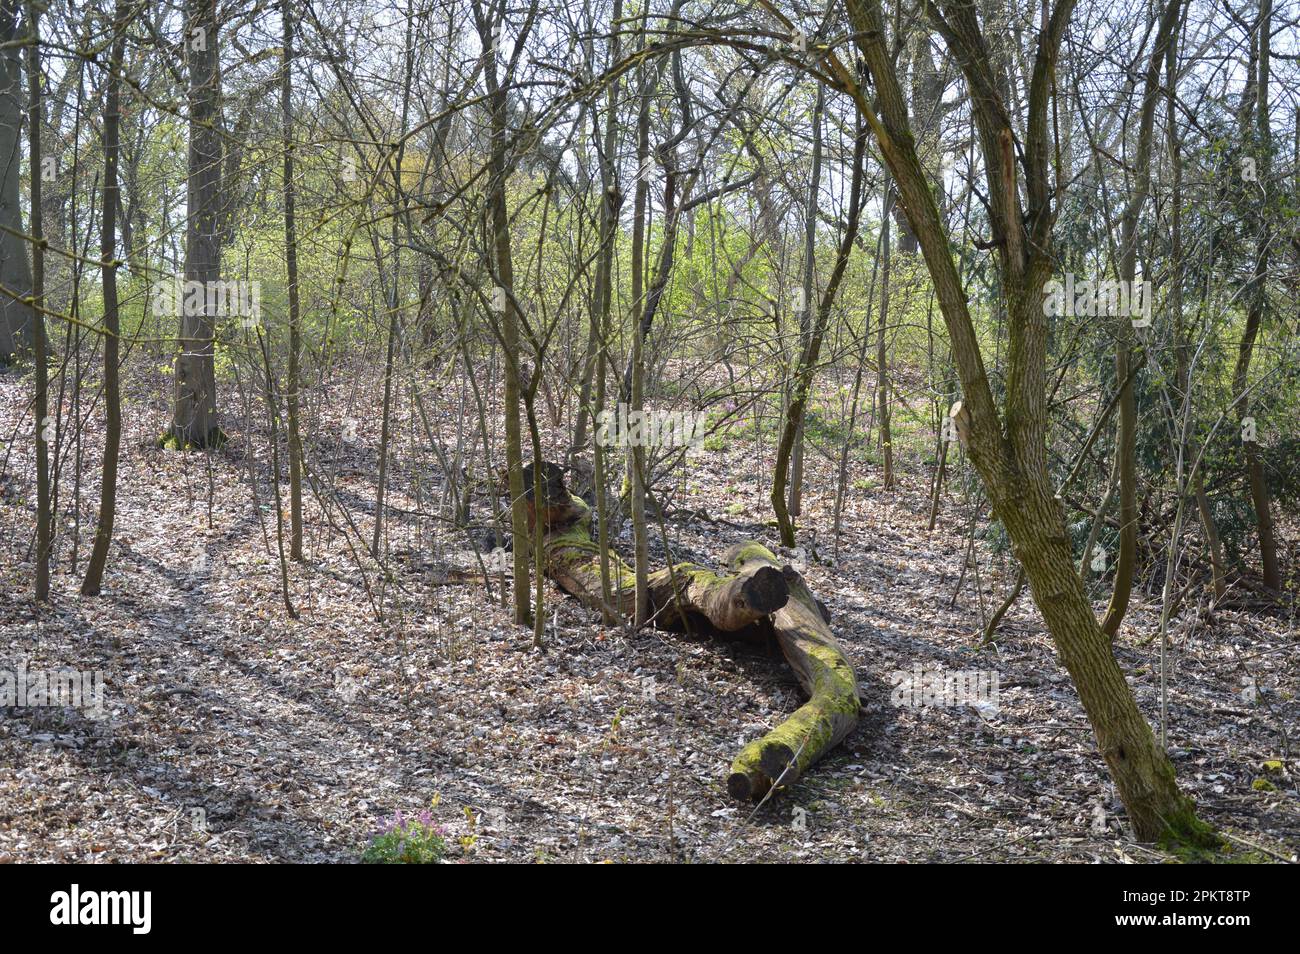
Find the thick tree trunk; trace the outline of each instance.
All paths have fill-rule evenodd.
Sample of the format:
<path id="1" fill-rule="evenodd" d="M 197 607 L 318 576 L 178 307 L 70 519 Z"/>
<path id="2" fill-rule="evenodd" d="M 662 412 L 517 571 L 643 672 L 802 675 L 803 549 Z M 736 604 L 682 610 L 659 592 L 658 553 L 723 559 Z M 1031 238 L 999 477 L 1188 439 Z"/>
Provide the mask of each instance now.
<path id="1" fill-rule="evenodd" d="M 613 605 L 605 605 L 601 579 L 601 550 L 592 540 L 592 515 L 587 503 L 566 490 L 559 467 L 544 462 L 541 475 L 535 475 L 533 464 L 524 467 L 529 526 L 534 528 L 538 519 L 534 481 L 539 477 L 545 506 L 540 507 L 546 572 L 560 587 L 588 606 L 626 619 L 635 615 L 635 573 L 616 554 L 610 553 Z M 742 573 L 721 573 L 693 564 L 681 563 L 647 575 L 650 616 L 654 621 L 687 628 L 702 621 L 723 632 L 735 632 L 756 623 L 785 604 L 790 592 L 780 571 L 755 565 Z"/>
<path id="2" fill-rule="evenodd" d="M 871 103 L 837 56 L 826 55 L 831 72 L 851 91 L 873 131 L 932 276 L 964 394 L 955 422 L 1028 578 L 1036 602 L 1076 687 L 1138 837 L 1210 847 L 1218 843 L 1211 830 L 1196 819 L 1191 801 L 1178 790 L 1172 766 L 1142 716 L 1074 571 L 1064 514 L 1047 467 L 1046 323 L 1041 294 L 1050 269 L 1053 210 L 1049 113 L 1057 55 L 1074 3 L 1064 0 L 1054 6 L 1040 34 L 1029 91 L 1023 152 L 1018 153 L 995 77 L 990 76 L 986 43 L 974 7 L 951 2 L 927 8 L 931 21 L 950 48 L 967 79 L 983 154 L 993 241 L 998 250 L 1010 330 L 1005 410 L 998 411 L 966 298 L 925 172 L 916 154 L 906 106 L 886 44 L 880 0 L 846 0 L 855 42 L 877 98 Z"/>
<path id="3" fill-rule="evenodd" d="M 14 0 L 0 2 L 0 41 L 5 44 L 0 53 L 0 286 L 6 291 L 0 294 L 0 366 L 8 363 L 14 355 L 30 353 L 34 343 L 33 309 L 23 298 L 31 294 L 32 280 L 24 234 L 20 196 L 20 172 L 22 161 L 21 131 L 23 106 L 21 100 L 22 48 L 12 43 L 20 32 L 20 5 Z"/>
<path id="4" fill-rule="evenodd" d="M 651 620 L 687 630 L 704 624 L 729 634 L 769 625 L 809 700 L 786 721 L 743 749 L 732 764 L 727 787 L 735 798 L 762 798 L 774 784 L 790 785 L 855 727 L 860 706 L 854 669 L 831 634 L 818 602 L 797 572 L 781 564 L 763 545 L 752 541 L 735 546 L 724 555 L 726 573 L 685 562 L 648 574 L 646 588 Z M 625 619 L 635 615 L 636 583 L 634 571 L 615 554 L 604 554 L 591 539 L 591 511 L 585 502 L 566 491 L 558 466 L 543 464 L 542 507 L 534 506 L 535 495 L 529 494 L 530 524 L 542 520 L 547 575 L 586 606 Z M 601 557 L 608 559 L 614 579 L 614 605 L 602 599 Z M 525 469 L 529 479 L 535 475 L 531 464 Z"/>
<path id="5" fill-rule="evenodd" d="M 189 0 L 184 40 L 189 67 L 189 148 L 188 152 L 185 281 L 202 283 L 205 291 L 203 308 L 192 308 L 186 294 L 179 319 L 179 351 L 175 360 L 173 417 L 169 444 L 177 448 L 214 446 L 224 439 L 217 423 L 214 353 L 215 302 L 210 291 L 220 279 L 221 256 L 219 226 L 222 147 L 218 125 L 220 102 L 216 0 Z"/>
<path id="6" fill-rule="evenodd" d="M 1139 709 L 1111 648 L 1110 640 L 1097 623 L 1073 563 L 1063 510 L 1049 482 L 1035 482 L 1035 486 L 989 489 L 1028 579 L 1035 601 L 1058 648 L 1062 662 L 1072 678 L 1096 736 L 1099 751 L 1109 767 L 1139 838 L 1153 841 L 1163 836 L 1203 844 L 1209 830 L 1195 818 L 1192 802 L 1179 791 L 1172 766 Z"/>

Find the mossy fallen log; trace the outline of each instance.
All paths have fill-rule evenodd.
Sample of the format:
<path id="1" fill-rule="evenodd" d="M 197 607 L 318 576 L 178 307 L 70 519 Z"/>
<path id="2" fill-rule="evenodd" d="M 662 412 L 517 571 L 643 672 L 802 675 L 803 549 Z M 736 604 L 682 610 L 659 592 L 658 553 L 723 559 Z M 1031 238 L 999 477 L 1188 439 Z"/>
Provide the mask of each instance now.
<path id="1" fill-rule="evenodd" d="M 772 624 L 782 652 L 809 700 L 777 727 L 745 747 L 733 761 L 727 787 L 734 798 L 759 799 L 775 784 L 788 785 L 849 734 L 857 723 L 860 705 L 854 668 L 831 633 L 825 613 L 799 573 L 788 565 L 779 568 L 791 592 L 788 602 L 774 614 Z M 730 548 L 723 561 L 736 572 L 743 572 L 758 567 L 778 568 L 776 556 L 760 544 L 749 541 Z"/>
<path id="2" fill-rule="evenodd" d="M 651 611 L 657 623 L 690 627 L 694 619 L 702 619 L 719 631 L 736 632 L 757 623 L 785 605 L 789 596 L 787 580 L 777 567 L 756 564 L 735 572 L 720 572 L 691 563 L 679 563 L 651 574 L 648 579 Z M 572 495 L 565 504 L 547 503 L 544 542 L 547 573 L 561 588 L 594 609 L 606 608 L 622 619 L 632 616 L 635 604 L 635 573 L 617 554 L 610 553 L 611 605 L 606 607 L 602 592 L 599 549 L 591 538 L 591 510 L 582 499 Z"/>
<path id="3" fill-rule="evenodd" d="M 655 623 L 688 627 L 698 618 L 721 632 L 737 632 L 768 621 L 780 648 L 809 699 L 789 719 L 743 749 L 731 766 L 727 790 L 738 799 L 760 799 L 778 782 L 788 786 L 852 730 L 860 708 L 854 670 L 830 632 L 826 611 L 793 568 L 783 565 L 761 544 L 750 540 L 730 548 L 723 558 L 724 572 L 683 562 L 649 575 L 650 603 Z M 538 508 L 532 499 L 532 467 L 525 468 L 531 527 L 540 516 L 544 527 L 543 542 L 547 576 L 588 607 L 629 619 L 635 606 L 635 574 L 615 552 L 608 555 L 612 597 L 608 605 L 602 595 L 600 550 L 592 538 L 592 512 L 584 500 L 567 493 L 558 466 L 544 463 L 544 503 Z"/>

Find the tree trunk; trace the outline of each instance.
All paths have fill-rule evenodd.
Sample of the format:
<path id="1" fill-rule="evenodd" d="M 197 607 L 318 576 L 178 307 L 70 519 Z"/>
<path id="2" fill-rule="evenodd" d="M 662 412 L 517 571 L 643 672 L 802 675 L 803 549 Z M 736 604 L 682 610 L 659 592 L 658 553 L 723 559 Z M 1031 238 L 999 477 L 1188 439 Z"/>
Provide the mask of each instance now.
<path id="1" fill-rule="evenodd" d="M 94 540 L 81 590 L 83 596 L 99 595 L 112 536 L 115 515 L 117 470 L 121 435 L 121 412 L 119 378 L 119 323 L 117 285 L 116 234 L 118 135 L 121 74 L 124 60 L 128 10 L 124 0 L 119 0 L 115 6 L 114 25 L 115 33 L 107 82 L 103 135 L 105 163 L 101 226 L 104 362 L 103 374 L 106 417 L 105 443 L 101 479 L 101 496 Z"/>
<path id="2" fill-rule="evenodd" d="M 796 375 L 790 402 L 786 410 L 774 466 L 773 484 L 770 498 L 777 521 L 783 546 L 795 547 L 795 529 L 791 515 L 786 506 L 786 481 L 793 450 L 797 446 L 825 333 L 833 306 L 858 234 L 866 142 L 865 129 L 859 127 L 855 140 L 847 221 L 834 266 L 818 309 L 816 319 L 810 327 L 808 341 L 801 351 L 796 367 Z"/>
<path id="3" fill-rule="evenodd" d="M 500 317 L 505 371 L 504 404 L 507 479 L 511 501 L 514 615 L 515 622 L 522 625 L 532 622 L 527 514 L 523 473 L 520 380 L 520 333 L 513 292 L 513 266 L 509 217 L 506 198 L 509 171 L 507 161 L 508 87 L 499 80 L 497 69 L 498 50 L 494 38 L 499 35 L 499 23 L 483 19 L 478 25 L 479 36 L 485 50 L 486 66 L 484 73 L 489 95 L 492 149 L 489 161 L 490 186 L 489 209 L 492 249 L 497 282 L 502 291 L 500 297 L 494 292 L 494 304 L 503 305 Z"/>
<path id="4" fill-rule="evenodd" d="M 289 332 L 289 347 L 286 392 L 291 513 L 290 557 L 297 561 L 303 560 L 302 471 L 302 449 L 299 428 L 300 353 L 301 347 L 300 303 L 297 262 L 292 107 L 293 17 L 290 0 L 282 0 L 281 9 L 283 32 L 281 103 L 284 158 L 283 165 L 283 189 Z"/>
<path id="5" fill-rule="evenodd" d="M 37 490 L 37 533 L 35 599 L 48 600 L 51 539 L 52 535 L 49 440 L 54 431 L 53 421 L 48 417 L 48 387 L 47 344 L 44 315 L 44 296 L 45 274 L 41 147 L 42 109 L 39 38 L 40 7 L 33 4 L 28 7 L 30 43 L 27 49 L 29 158 L 31 204 L 32 264 L 32 319 L 35 371 L 35 400 L 34 405 Z"/>
<path id="6" fill-rule="evenodd" d="M 604 408 L 607 371 L 607 352 L 612 306 L 613 267 L 619 209 L 621 202 L 617 180 L 617 111 L 621 82 L 617 79 L 609 84 L 604 144 L 600 157 L 602 196 L 600 228 L 600 249 L 593 293 L 594 303 L 592 330 L 595 337 L 594 402 L 590 408 L 593 427 Z M 598 523 L 597 540 L 601 553 L 600 578 L 603 606 L 611 605 L 613 597 L 608 551 L 607 488 L 607 450 L 600 441 L 593 441 L 592 477 Z M 620 47 L 618 24 L 622 19 L 623 0 L 615 0 L 612 13 L 609 64 L 618 63 Z M 606 612 L 605 623 L 613 623 L 612 615 Z M 574 453 L 580 449 L 575 436 Z M 585 402 L 581 413 L 589 413 Z"/>
<path id="7" fill-rule="evenodd" d="M 1121 537 L 1112 596 L 1101 628 L 1112 638 L 1116 636 L 1130 600 L 1136 565 L 1138 521 L 1136 444 L 1137 430 L 1137 409 L 1134 377 L 1131 366 L 1131 351 L 1135 336 L 1129 316 L 1119 316 L 1115 362 L 1116 380 L 1121 389 L 1117 449 L 1119 466 L 1120 516 Z M 1155 111 L 1159 93 L 1160 72 L 1180 20 L 1181 0 L 1169 0 L 1163 11 L 1145 74 L 1137 144 L 1134 162 L 1135 189 L 1122 215 L 1120 279 L 1129 284 L 1131 301 L 1141 238 L 1138 223 L 1150 186 L 1150 169 Z"/>
<path id="8" fill-rule="evenodd" d="M 879 426 L 879 433 L 883 464 L 882 489 L 889 490 L 893 488 L 894 482 L 891 413 L 886 335 L 888 325 L 891 273 L 891 209 L 894 204 L 894 189 L 886 176 L 884 211 L 882 218 L 882 235 L 881 298 L 877 342 L 877 383 L 876 392 Z"/>
<path id="9" fill-rule="evenodd" d="M 1056 59 L 1074 3 L 1062 0 L 1052 10 L 1039 37 L 1030 86 L 1024 144 L 1018 160 L 1015 141 L 995 78 L 990 75 L 987 48 L 974 7 L 951 2 L 928 11 L 967 79 L 983 156 L 993 241 L 997 249 L 1010 329 L 1005 424 L 992 393 L 964 289 L 951 255 L 950 244 L 914 144 L 905 104 L 888 50 L 879 0 L 846 0 L 856 46 L 877 95 L 870 103 L 850 71 L 832 54 L 826 55 L 831 71 L 854 94 L 859 110 L 870 124 L 924 256 L 948 331 L 964 397 L 955 422 L 1029 580 L 1035 601 L 1077 689 L 1138 838 L 1214 847 L 1218 838 L 1195 817 L 1191 801 L 1178 790 L 1172 766 L 1142 716 L 1074 571 L 1064 512 L 1047 469 L 1046 325 L 1042 289 L 1051 268 L 1052 200 L 1049 109 Z M 1019 176 L 1023 168 L 1026 209 L 1022 209 Z"/>
<path id="10" fill-rule="evenodd" d="M 822 158 L 822 133 L 824 102 L 824 87 L 818 85 L 812 120 L 812 149 L 809 198 L 807 203 L 805 229 L 804 268 L 800 314 L 800 337 L 798 353 L 801 357 L 807 353 L 812 332 L 811 321 L 815 288 L 816 266 L 816 241 Z M 794 438 L 794 445 L 791 455 L 788 511 L 791 516 L 800 516 L 804 462 L 804 422 L 801 414 Z M 800 371 L 796 368 L 796 378 Z"/>
<path id="11" fill-rule="evenodd" d="M 1246 319 L 1233 378 L 1233 395 L 1240 398 L 1237 405 L 1240 422 L 1250 416 L 1249 375 L 1255 343 L 1262 326 L 1267 306 L 1267 285 L 1272 237 L 1272 222 L 1267 203 L 1261 203 L 1258 214 L 1259 230 L 1255 266 L 1251 280 Z M 1250 497 L 1256 518 L 1264 584 L 1279 593 L 1282 587 L 1271 507 L 1271 496 L 1266 481 L 1257 441 L 1243 439 L 1243 454 Z M 1268 97 L 1271 54 L 1270 37 L 1272 0 L 1262 0 L 1258 26 L 1258 79 L 1255 85 L 1256 140 L 1260 154 L 1258 178 L 1271 192 L 1271 138 Z"/>
<path id="12" fill-rule="evenodd" d="M 372 531 L 371 552 L 378 559 L 381 554 L 381 540 L 384 522 L 393 404 L 393 376 L 401 332 L 401 215 L 392 215 L 390 232 L 392 270 L 385 296 L 388 311 L 387 343 L 383 379 L 383 393 L 374 522 Z M 404 49 L 403 91 L 398 132 L 398 145 L 386 162 L 391 169 L 395 202 L 402 192 L 401 174 L 409 112 L 415 53 L 413 46 L 414 13 L 408 16 Z M 372 232 L 377 264 L 381 267 L 382 284 L 382 261 L 377 232 Z"/>
<path id="13" fill-rule="evenodd" d="M 215 0 L 188 0 L 184 42 L 189 65 L 189 133 L 185 265 L 185 280 L 202 284 L 204 291 L 202 308 L 190 307 L 189 294 L 182 296 L 179 343 L 174 375 L 174 403 L 169 445 L 177 448 L 214 446 L 223 440 L 217 418 L 213 336 L 216 309 L 212 284 L 220 280 L 221 256 L 219 229 L 222 147 L 218 125 L 220 105 L 217 10 Z"/>
<path id="14" fill-rule="evenodd" d="M 21 99 L 22 47 L 14 42 L 20 32 L 20 10 L 23 5 L 11 0 L 2 0 L 0 6 L 0 84 L 0 287 L 9 293 L 0 293 L 0 366 L 9 363 L 14 356 L 29 354 L 34 344 L 33 308 L 24 299 L 32 291 L 32 277 L 24 235 L 20 190 L 22 103 Z"/>
<path id="15" fill-rule="evenodd" d="M 644 325 L 643 315 L 649 308 L 648 298 L 644 293 L 644 270 L 647 257 L 646 240 L 649 197 L 649 119 L 652 73 L 643 69 L 637 123 L 637 176 L 634 196 L 633 229 L 631 241 L 631 288 L 633 312 L 638 318 L 633 327 L 632 351 L 629 368 L 630 378 L 626 390 L 630 414 L 643 411 L 645 366 L 644 357 L 645 336 L 641 330 Z M 635 597 L 633 623 L 638 628 L 647 623 L 650 606 L 648 585 L 648 532 L 645 509 L 646 505 L 647 459 L 642 441 L 631 441 L 627 463 L 630 492 L 630 505 L 634 543 L 634 572 L 632 580 Z M 664 242 L 673 242 L 673 236 L 665 234 Z M 642 37 L 644 44 L 645 24 L 643 20 Z"/>

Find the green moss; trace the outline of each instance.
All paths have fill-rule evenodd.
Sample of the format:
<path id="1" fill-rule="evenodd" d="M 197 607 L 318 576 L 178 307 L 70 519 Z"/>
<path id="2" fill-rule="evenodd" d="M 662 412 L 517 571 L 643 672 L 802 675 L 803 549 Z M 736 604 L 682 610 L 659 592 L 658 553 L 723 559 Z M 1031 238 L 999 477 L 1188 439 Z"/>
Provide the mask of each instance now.
<path id="1" fill-rule="evenodd" d="M 728 552 L 728 562 L 731 569 L 738 570 L 747 563 L 754 561 L 766 561 L 779 566 L 776 556 L 760 542 L 749 540 L 733 546 Z"/>
<path id="2" fill-rule="evenodd" d="M 177 451 L 184 450 L 219 449 L 228 443 L 230 437 L 219 427 L 213 427 L 201 441 L 182 441 L 171 427 L 159 436 L 154 445 L 161 449 Z"/>
<path id="3" fill-rule="evenodd" d="M 1227 844 L 1217 833 L 1213 827 L 1197 818 L 1190 800 L 1186 800 L 1183 809 L 1176 815 L 1166 820 L 1165 833 L 1158 842 L 1159 846 L 1185 863 L 1204 863 L 1221 860 L 1220 855 L 1227 848 Z"/>

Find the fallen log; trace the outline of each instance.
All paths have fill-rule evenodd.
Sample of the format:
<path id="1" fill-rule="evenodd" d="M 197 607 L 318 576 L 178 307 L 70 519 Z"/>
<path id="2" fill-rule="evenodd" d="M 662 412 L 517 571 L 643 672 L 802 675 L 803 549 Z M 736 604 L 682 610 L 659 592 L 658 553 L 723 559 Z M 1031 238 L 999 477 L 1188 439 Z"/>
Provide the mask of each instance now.
<path id="1" fill-rule="evenodd" d="M 748 541 L 731 548 L 724 557 L 725 572 L 682 562 L 649 575 L 650 606 L 656 623 L 687 628 L 700 619 L 719 631 L 733 633 L 754 627 L 771 630 L 809 700 L 788 719 L 742 750 L 731 766 L 727 790 L 737 799 L 760 799 L 777 783 L 788 786 L 851 731 L 857 720 L 859 706 L 855 672 L 830 632 L 828 615 L 794 568 L 782 565 L 760 542 Z M 524 468 L 531 527 L 541 518 L 546 572 L 553 581 L 588 607 L 629 619 L 635 607 L 635 573 L 617 554 L 609 553 L 612 604 L 607 605 L 602 594 L 599 547 L 592 541 L 590 508 L 582 499 L 567 493 L 559 467 L 545 463 L 542 506 L 533 501 L 532 465 Z"/>
<path id="2" fill-rule="evenodd" d="M 722 572 L 690 563 L 679 563 L 649 575 L 648 584 L 651 610 L 656 623 L 687 627 L 701 619 L 721 632 L 736 632 L 754 625 L 785 605 L 789 597 L 788 582 L 778 567 L 754 563 L 740 571 Z M 602 592 L 599 549 L 591 537 L 591 510 L 584 500 L 565 491 L 559 467 L 546 463 L 543 491 L 547 499 L 540 511 L 544 525 L 543 540 L 547 573 L 561 588 L 595 610 L 605 608 L 621 618 L 631 617 L 635 607 L 635 572 L 615 554 L 609 554 L 612 604 L 606 608 Z M 534 526 L 539 510 L 532 501 L 532 465 L 525 468 L 530 527 Z"/>
<path id="3" fill-rule="evenodd" d="M 788 785 L 849 734 L 857 723 L 860 705 L 854 669 L 830 631 L 827 615 L 798 572 L 788 565 L 779 567 L 791 593 L 788 602 L 774 614 L 772 625 L 782 652 L 809 700 L 777 727 L 745 747 L 733 762 L 727 788 L 735 798 L 762 798 L 774 784 Z M 760 543 L 748 542 L 733 546 L 724 557 L 728 566 L 740 573 L 756 567 L 778 568 L 776 557 Z"/>

